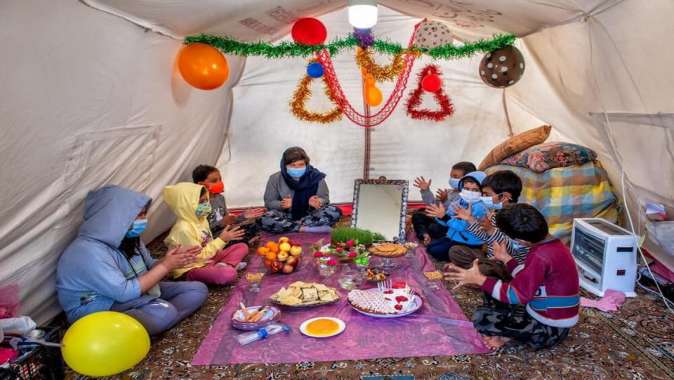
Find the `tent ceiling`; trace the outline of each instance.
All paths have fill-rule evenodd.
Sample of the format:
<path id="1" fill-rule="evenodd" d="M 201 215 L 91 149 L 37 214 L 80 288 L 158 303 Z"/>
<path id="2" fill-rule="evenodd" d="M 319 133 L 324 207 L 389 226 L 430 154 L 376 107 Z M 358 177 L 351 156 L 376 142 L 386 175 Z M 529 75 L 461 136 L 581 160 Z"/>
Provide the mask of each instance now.
<path id="1" fill-rule="evenodd" d="M 321 15 L 345 6 L 346 0 L 252 0 L 242 1 L 204 0 L 197 1 L 189 0 L 80 0 L 91 6 L 126 18 L 151 29 L 180 38 L 187 35 L 201 33 L 225 35 L 244 40 L 274 40 L 288 33 L 293 21 L 299 17 Z M 615 0 L 379 0 L 380 4 L 410 16 L 432 18 L 448 22 L 461 38 L 469 39 L 487 36 L 500 32 L 508 32 L 523 35 L 576 18 L 602 4 L 618 2 Z"/>

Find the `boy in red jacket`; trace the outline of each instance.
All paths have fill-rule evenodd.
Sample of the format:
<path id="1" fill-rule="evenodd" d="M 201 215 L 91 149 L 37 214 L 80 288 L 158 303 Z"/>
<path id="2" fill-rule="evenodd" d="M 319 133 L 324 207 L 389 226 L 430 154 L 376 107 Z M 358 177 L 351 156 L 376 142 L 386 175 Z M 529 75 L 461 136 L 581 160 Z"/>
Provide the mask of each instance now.
<path id="1" fill-rule="evenodd" d="M 579 279 L 574 260 L 568 248 L 559 240 L 549 235 L 548 226 L 542 214 L 532 206 L 524 204 L 517 204 L 499 211 L 496 215 L 496 226 L 508 236 L 523 245 L 531 248 L 524 264 L 519 264 L 506 251 L 503 245 L 494 246 L 494 257 L 503 262 L 513 278 L 512 282 L 504 281 L 481 274 L 476 259 L 469 270 L 450 265 L 446 274 L 447 279 L 459 281 L 459 284 L 475 284 L 494 298 L 504 303 L 526 305 L 525 309 L 519 308 L 510 309 L 478 308 L 473 317 L 474 326 L 483 336 L 486 344 L 493 349 L 499 348 L 512 339 L 529 345 L 536 349 L 553 347 L 567 337 L 570 328 L 577 323 L 579 308 Z"/>

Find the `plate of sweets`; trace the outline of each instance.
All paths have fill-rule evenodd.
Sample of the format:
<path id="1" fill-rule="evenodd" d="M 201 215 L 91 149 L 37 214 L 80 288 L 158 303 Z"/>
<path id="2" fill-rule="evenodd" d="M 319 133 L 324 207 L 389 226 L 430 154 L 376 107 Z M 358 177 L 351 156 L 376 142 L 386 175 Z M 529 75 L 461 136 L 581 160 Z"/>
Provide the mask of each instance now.
<path id="1" fill-rule="evenodd" d="M 383 242 L 381 243 L 375 243 L 369 248 L 369 252 L 374 255 L 387 258 L 391 258 L 400 257 L 406 254 L 408 250 L 404 245 L 398 243 L 390 242 Z"/>
<path id="2" fill-rule="evenodd" d="M 285 287 L 284 287 L 271 296 L 271 300 L 278 305 L 297 308 L 318 306 L 337 302 L 340 298 L 335 289 L 319 283 L 306 283 L 301 281 L 297 281 Z"/>
<path id="3" fill-rule="evenodd" d="M 380 318 L 396 318 L 409 315 L 419 310 L 423 303 L 422 299 L 403 281 L 399 281 L 392 284 L 390 280 L 379 283 L 379 287 L 365 290 L 352 290 L 348 295 L 347 299 L 352 308 L 362 314 L 373 317 Z"/>
<path id="4" fill-rule="evenodd" d="M 365 274 L 367 281 L 372 282 L 380 282 L 385 280 L 390 276 L 389 272 L 384 271 L 377 268 L 368 268 L 366 273 Z"/>

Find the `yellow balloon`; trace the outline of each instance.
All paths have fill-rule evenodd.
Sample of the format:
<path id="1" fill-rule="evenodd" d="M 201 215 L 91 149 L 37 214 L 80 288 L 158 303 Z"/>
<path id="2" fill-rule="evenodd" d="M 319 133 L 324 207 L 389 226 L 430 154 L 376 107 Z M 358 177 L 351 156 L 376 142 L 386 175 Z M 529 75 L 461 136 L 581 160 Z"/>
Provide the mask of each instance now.
<path id="1" fill-rule="evenodd" d="M 91 314 L 76 321 L 66 332 L 63 339 L 61 348 L 64 359 L 68 366 L 78 373 L 92 377 L 109 376 L 119 373 L 131 368 L 141 361 L 148 354 L 150 347 L 150 338 L 145 328 L 135 319 L 125 314 L 111 311 L 104 311 Z"/>

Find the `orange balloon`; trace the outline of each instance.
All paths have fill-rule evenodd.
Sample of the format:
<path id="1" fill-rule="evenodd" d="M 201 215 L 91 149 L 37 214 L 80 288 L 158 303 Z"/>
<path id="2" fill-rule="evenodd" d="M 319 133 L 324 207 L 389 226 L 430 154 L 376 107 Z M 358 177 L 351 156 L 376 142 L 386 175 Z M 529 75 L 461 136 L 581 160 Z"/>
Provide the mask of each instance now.
<path id="1" fill-rule="evenodd" d="M 229 70 L 227 61 L 224 55 L 217 49 L 209 45 L 201 43 L 194 43 L 185 46 L 181 49 L 178 55 L 178 68 L 183 78 L 191 85 L 196 88 L 204 90 L 211 90 L 220 87 L 228 78 Z"/>
<path id="2" fill-rule="evenodd" d="M 375 81 L 374 77 L 370 74 L 366 74 L 365 77 L 365 83 L 366 87 L 374 87 L 375 85 Z"/>
<path id="3" fill-rule="evenodd" d="M 370 106 L 376 106 L 380 105 L 383 99 L 382 93 L 381 92 L 377 87 L 371 86 L 372 87 L 367 87 L 365 92 L 366 98 L 366 103 Z"/>

